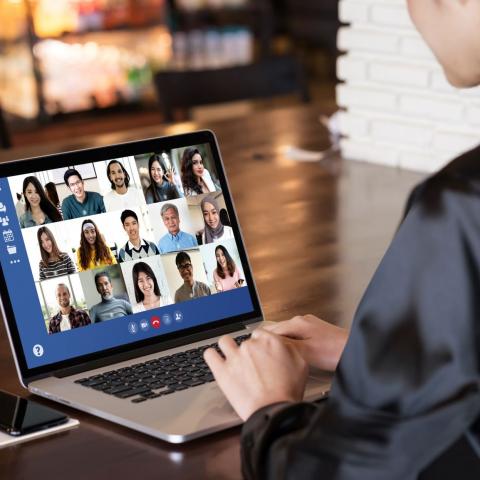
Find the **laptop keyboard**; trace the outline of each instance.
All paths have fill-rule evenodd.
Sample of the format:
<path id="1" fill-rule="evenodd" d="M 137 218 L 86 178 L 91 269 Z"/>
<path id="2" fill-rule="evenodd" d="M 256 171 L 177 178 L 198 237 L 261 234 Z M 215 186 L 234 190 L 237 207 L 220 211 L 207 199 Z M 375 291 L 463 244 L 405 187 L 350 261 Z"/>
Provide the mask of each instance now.
<path id="1" fill-rule="evenodd" d="M 209 368 L 203 359 L 203 352 L 209 348 L 214 348 L 221 353 L 217 343 L 204 346 L 130 366 L 106 372 L 102 374 L 78 379 L 75 383 L 85 386 L 122 399 L 130 399 L 134 403 L 139 403 L 210 382 L 215 380 Z M 249 334 L 233 338 L 238 345 L 250 338 Z"/>

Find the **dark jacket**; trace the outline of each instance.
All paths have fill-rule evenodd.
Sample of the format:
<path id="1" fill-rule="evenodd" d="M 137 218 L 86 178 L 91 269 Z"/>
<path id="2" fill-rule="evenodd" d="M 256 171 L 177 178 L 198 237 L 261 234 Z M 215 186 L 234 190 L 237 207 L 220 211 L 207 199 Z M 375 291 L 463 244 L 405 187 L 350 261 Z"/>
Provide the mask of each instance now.
<path id="1" fill-rule="evenodd" d="M 355 315 L 350 335 L 333 383 L 329 400 L 320 404 L 277 404 L 258 411 L 245 423 L 242 435 L 242 459 L 244 475 L 248 479 L 317 479 L 414 480 L 420 472 L 463 435 L 480 456 L 480 147 L 455 160 L 442 170 L 422 183 L 412 192 L 404 219 L 367 289 Z M 458 478 L 464 478 L 460 464 Z"/>

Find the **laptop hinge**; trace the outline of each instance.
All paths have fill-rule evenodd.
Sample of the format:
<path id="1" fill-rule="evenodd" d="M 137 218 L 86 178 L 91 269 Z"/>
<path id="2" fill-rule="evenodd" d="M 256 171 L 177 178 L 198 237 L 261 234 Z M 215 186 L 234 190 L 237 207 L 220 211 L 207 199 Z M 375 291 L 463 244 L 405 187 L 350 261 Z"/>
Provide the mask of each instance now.
<path id="1" fill-rule="evenodd" d="M 66 368 L 53 372 L 53 377 L 62 378 L 98 368 L 147 355 L 164 351 L 170 349 L 189 344 L 228 333 L 245 329 L 244 324 L 237 324 L 224 326 L 219 328 L 201 332 L 177 339 L 157 344 L 139 348 L 132 351 L 119 353 L 108 357 L 89 361 L 85 363 Z"/>

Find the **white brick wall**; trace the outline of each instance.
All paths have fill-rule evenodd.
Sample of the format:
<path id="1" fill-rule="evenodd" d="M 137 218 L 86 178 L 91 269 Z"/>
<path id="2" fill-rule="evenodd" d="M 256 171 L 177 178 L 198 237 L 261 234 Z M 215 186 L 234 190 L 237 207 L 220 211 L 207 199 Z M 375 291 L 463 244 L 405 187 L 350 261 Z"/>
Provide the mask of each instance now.
<path id="1" fill-rule="evenodd" d="M 341 28 L 338 35 L 338 46 L 345 54 L 338 59 L 337 68 L 338 78 L 343 81 L 337 87 L 337 103 L 345 110 L 340 113 L 340 127 L 343 135 L 342 148 L 344 157 L 422 171 L 434 171 L 458 154 L 480 143 L 480 88 L 463 91 L 451 87 L 445 79 L 442 71 L 434 57 L 415 29 L 409 18 L 405 0 L 340 0 L 340 20 L 348 25 Z"/>

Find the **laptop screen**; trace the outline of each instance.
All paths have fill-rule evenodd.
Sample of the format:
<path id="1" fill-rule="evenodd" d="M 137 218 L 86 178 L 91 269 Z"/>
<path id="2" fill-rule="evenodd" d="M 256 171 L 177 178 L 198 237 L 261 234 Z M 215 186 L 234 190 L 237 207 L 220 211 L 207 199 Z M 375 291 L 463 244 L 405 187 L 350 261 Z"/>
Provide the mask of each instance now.
<path id="1" fill-rule="evenodd" d="M 31 369 L 87 355 L 249 313 L 255 310 L 247 270 L 233 212 L 230 208 L 220 163 L 215 161 L 210 142 L 194 145 L 148 151 L 119 158 L 108 158 L 92 162 L 79 162 L 52 169 L 37 169 L 17 175 L 0 178 L 0 223 L 3 246 L 0 250 L 0 259 L 27 367 Z"/>

